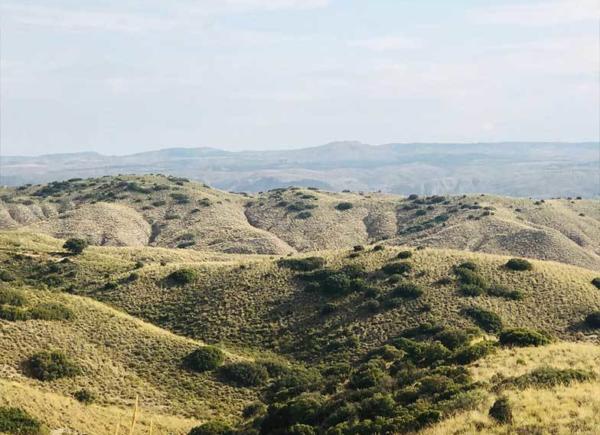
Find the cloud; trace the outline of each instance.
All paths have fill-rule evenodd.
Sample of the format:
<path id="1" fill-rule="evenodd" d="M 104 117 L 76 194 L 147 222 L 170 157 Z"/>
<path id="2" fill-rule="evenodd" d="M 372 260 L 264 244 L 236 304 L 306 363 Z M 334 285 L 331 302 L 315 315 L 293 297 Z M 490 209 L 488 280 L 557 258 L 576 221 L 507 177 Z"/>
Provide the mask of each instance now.
<path id="1" fill-rule="evenodd" d="M 539 0 L 533 3 L 517 3 L 491 6 L 472 10 L 469 15 L 473 20 L 501 24 L 509 24 L 534 27 L 541 26 L 548 26 L 562 24 L 582 22 L 597 22 L 600 11 L 600 3 L 596 0 Z"/>
<path id="2" fill-rule="evenodd" d="M 309 9 L 313 9 L 326 7 L 330 4 L 330 0 L 225 0 L 223 3 L 237 9 L 252 10 L 277 10 L 294 9 L 298 10 Z"/>
<path id="3" fill-rule="evenodd" d="M 421 43 L 417 39 L 401 36 L 384 36 L 386 37 L 381 37 L 365 39 L 353 41 L 348 44 L 352 47 L 356 47 L 378 52 L 415 49 L 421 47 Z"/>

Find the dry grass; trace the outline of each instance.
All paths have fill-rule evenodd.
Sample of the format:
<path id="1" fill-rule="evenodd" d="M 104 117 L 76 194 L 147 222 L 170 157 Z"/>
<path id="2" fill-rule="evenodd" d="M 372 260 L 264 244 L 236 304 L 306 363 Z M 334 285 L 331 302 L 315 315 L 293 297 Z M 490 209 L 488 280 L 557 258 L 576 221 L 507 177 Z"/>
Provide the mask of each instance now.
<path id="1" fill-rule="evenodd" d="M 495 399 L 494 395 L 489 392 L 485 401 L 477 409 L 454 416 L 434 427 L 423 432 L 427 435 L 468 434 L 482 433 L 499 434 L 596 434 L 600 425 L 600 381 L 593 381 L 548 389 L 530 388 L 523 390 L 510 390 L 505 392 L 512 405 L 514 417 L 514 423 L 510 425 L 499 425 L 488 416 L 488 411 Z M 590 370 L 600 375 L 600 346 L 583 343 L 557 343 L 545 347 L 504 350 L 487 358 L 471 369 L 475 378 L 482 381 L 489 381 L 494 375 L 517 376 L 542 366 L 549 366 L 561 368 L 580 368 Z"/>
<path id="2" fill-rule="evenodd" d="M 444 203 L 418 205 L 399 196 L 378 194 L 335 193 L 301 189 L 288 189 L 282 192 L 269 192 L 249 197 L 211 189 L 194 182 L 178 182 L 163 176 L 135 176 L 105 177 L 77 182 L 49 197 L 32 196 L 41 186 L 34 186 L 24 190 L 4 189 L 6 200 L 0 201 L 0 228 L 23 228 L 27 231 L 39 231 L 59 237 L 84 235 L 97 244 L 120 246 L 150 245 L 174 248 L 180 246 L 203 251 L 248 254 L 284 254 L 326 249 L 336 249 L 381 241 L 392 245 L 406 244 L 516 255 L 563 262 L 600 270 L 600 208 L 597 200 L 548 200 L 543 203 L 528 199 L 513 199 L 486 195 L 482 196 L 448 197 Z M 297 203 L 309 205 L 310 218 L 300 219 L 288 206 Z M 335 208 L 341 202 L 350 202 L 354 207 L 341 212 Z M 184 195 L 188 201 L 178 202 L 172 195 Z M 130 190 L 127 183 L 133 183 L 144 191 Z M 447 222 L 433 221 L 444 216 L 448 216 Z M 415 216 L 417 208 L 425 212 L 423 216 Z M 413 229 L 421 224 L 430 228 Z M 161 190 L 154 190 L 154 186 L 161 186 Z"/>
<path id="3" fill-rule="evenodd" d="M 132 421 L 132 406 L 126 407 L 119 407 L 111 405 L 83 404 L 71 398 L 58 394 L 42 390 L 30 385 L 8 380 L 0 380 L 0 405 L 20 408 L 39 419 L 46 426 L 55 431 L 66 430 L 58 433 L 73 433 L 105 435 L 115 435 L 116 424 L 120 423 L 121 430 L 120 434 L 129 433 L 128 428 Z M 185 434 L 201 421 L 159 413 L 151 413 L 142 408 L 137 416 L 133 434 L 149 434 L 151 425 L 154 434 Z"/>

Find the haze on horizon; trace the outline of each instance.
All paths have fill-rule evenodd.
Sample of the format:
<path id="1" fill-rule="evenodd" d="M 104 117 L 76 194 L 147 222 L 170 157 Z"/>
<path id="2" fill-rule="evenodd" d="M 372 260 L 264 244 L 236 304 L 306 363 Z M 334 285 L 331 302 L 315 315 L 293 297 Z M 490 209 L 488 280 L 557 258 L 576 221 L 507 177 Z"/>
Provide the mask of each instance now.
<path id="1" fill-rule="evenodd" d="M 3 155 L 32 155 L 65 152 L 96 151 L 105 154 L 127 154 L 162 148 L 207 146 L 231 150 L 298 148 L 349 138 L 367 143 L 413 142 L 598 141 L 599 126 L 599 3 L 594 0 L 531 0 L 500 2 L 477 0 L 411 2 L 395 0 L 212 0 L 163 2 L 156 0 L 107 0 L 90 5 L 74 0 L 1 0 L 1 142 Z"/>

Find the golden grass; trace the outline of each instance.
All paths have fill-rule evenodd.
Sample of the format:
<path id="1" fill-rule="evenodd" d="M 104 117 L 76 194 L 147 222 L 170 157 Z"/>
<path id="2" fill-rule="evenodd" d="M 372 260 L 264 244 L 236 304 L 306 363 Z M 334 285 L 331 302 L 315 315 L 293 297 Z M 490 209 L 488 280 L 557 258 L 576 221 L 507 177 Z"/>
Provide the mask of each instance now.
<path id="1" fill-rule="evenodd" d="M 549 200 L 542 203 L 529 199 L 514 199 L 488 195 L 480 196 L 448 197 L 448 204 L 422 205 L 417 206 L 427 213 L 423 216 L 415 216 L 415 209 L 403 209 L 410 202 L 399 196 L 374 193 L 368 194 L 324 192 L 305 189 L 289 189 L 279 194 L 268 192 L 248 197 L 208 188 L 195 182 L 178 184 L 164 176 L 134 176 L 105 177 L 81 181 L 71 190 L 60 192 L 55 197 L 41 198 L 33 195 L 40 186 L 21 190 L 7 189 L 5 194 L 11 197 L 10 201 L 0 201 L 0 229 L 23 228 L 27 231 L 39 231 L 59 237 L 82 235 L 90 238 L 96 243 L 108 245 L 150 245 L 175 248 L 184 240 L 192 240 L 190 248 L 202 251 L 227 253 L 284 255 L 289 253 L 342 248 L 383 241 L 388 244 L 407 244 L 515 255 L 562 262 L 600 270 L 600 207 L 597 200 Z M 299 219 L 296 213 L 281 205 L 283 200 L 289 204 L 299 202 L 315 205 L 308 219 Z M 426 223 L 444 214 L 450 218 L 444 223 L 435 223 L 432 228 L 406 233 L 407 228 Z M 122 183 L 133 183 L 149 190 L 145 193 L 125 189 Z M 341 202 L 351 202 L 354 208 L 341 212 L 334 207 Z M 187 195 L 189 202 L 177 203 L 171 194 Z M 166 190 L 151 190 L 156 185 L 165 186 Z M 114 198 L 105 197 L 109 192 Z"/>
<path id="2" fill-rule="evenodd" d="M 498 434 L 513 434 L 517 433 L 530 434 L 597 434 L 600 427 L 600 380 L 547 389 L 537 388 L 529 388 L 522 390 L 509 390 L 504 392 L 512 404 L 514 423 L 510 425 L 502 425 L 495 422 L 488 415 L 488 411 L 497 396 L 489 392 L 483 404 L 474 410 L 458 414 L 423 432 L 426 435 L 471 434 L 481 433 Z M 542 366 L 550 366 L 560 368 L 581 368 L 600 374 L 600 346 L 589 343 L 567 343 L 561 342 L 538 348 L 523 348 L 504 350 L 488 357 L 474 366 L 471 370 L 477 380 L 488 381 L 496 374 L 503 376 L 517 376 Z"/>
<path id="3" fill-rule="evenodd" d="M 55 431 L 66 429 L 68 433 L 82 433 L 98 435 L 113 434 L 149 434 L 151 426 L 155 434 L 187 434 L 192 427 L 198 425 L 201 421 L 195 419 L 179 417 L 161 413 L 152 413 L 142 408 L 137 413 L 133 432 L 131 432 L 131 424 L 125 427 L 126 422 L 132 421 L 132 406 L 118 407 L 113 405 L 83 404 L 71 398 L 14 381 L 0 379 L 0 405 L 21 408 L 38 419 L 46 426 Z"/>

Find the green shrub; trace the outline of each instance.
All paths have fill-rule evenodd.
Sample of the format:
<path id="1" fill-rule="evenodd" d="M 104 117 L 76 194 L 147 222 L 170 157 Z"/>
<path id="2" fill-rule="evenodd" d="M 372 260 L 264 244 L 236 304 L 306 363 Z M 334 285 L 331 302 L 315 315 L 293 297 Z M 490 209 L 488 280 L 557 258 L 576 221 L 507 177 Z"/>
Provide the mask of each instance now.
<path id="1" fill-rule="evenodd" d="M 297 220 L 298 219 L 304 220 L 309 218 L 312 217 L 312 213 L 309 211 L 300 211 L 296 216 Z"/>
<path id="2" fill-rule="evenodd" d="M 516 290 L 511 290 L 505 287 L 501 286 L 492 286 L 487 289 L 487 294 L 491 296 L 514 300 L 521 300 L 525 297 L 522 291 Z"/>
<path id="3" fill-rule="evenodd" d="M 24 308 L 7 305 L 0 305 L 0 319 L 11 321 L 22 321 L 31 319 L 30 311 Z"/>
<path id="4" fill-rule="evenodd" d="M 516 346 L 520 347 L 545 345 L 550 343 L 550 338 L 546 335 L 540 332 L 531 330 L 524 328 L 512 328 L 501 331 L 499 339 L 500 344 L 507 346 Z"/>
<path id="5" fill-rule="evenodd" d="M 340 202 L 334 207 L 339 211 L 343 211 L 348 210 L 353 208 L 353 204 L 349 202 Z"/>
<path id="6" fill-rule="evenodd" d="M 412 268 L 411 264 L 406 262 L 397 262 L 391 263 L 386 264 L 382 267 L 382 271 L 388 275 L 397 274 L 405 274 L 410 272 Z"/>
<path id="7" fill-rule="evenodd" d="M 186 194 L 176 192 L 170 194 L 171 198 L 178 204 L 187 204 L 191 201 L 190 200 L 189 196 Z"/>
<path id="8" fill-rule="evenodd" d="M 64 243 L 63 248 L 76 255 L 82 253 L 88 245 L 88 243 L 86 240 L 78 238 L 70 238 Z"/>
<path id="9" fill-rule="evenodd" d="M 455 266 L 455 270 L 458 269 L 466 269 L 470 270 L 474 272 L 478 271 L 478 267 L 474 262 L 468 261 Z"/>
<path id="10" fill-rule="evenodd" d="M 198 372 L 203 372 L 213 370 L 221 366 L 224 360 L 224 355 L 221 350 L 213 346 L 205 346 L 195 350 L 186 357 L 184 361 L 185 365 L 191 370 Z"/>
<path id="11" fill-rule="evenodd" d="M 513 418 L 512 409 L 510 404 L 508 398 L 502 397 L 495 401 L 493 405 L 489 411 L 489 416 L 495 420 L 499 423 L 504 424 L 510 424 L 513 422 Z"/>
<path id="12" fill-rule="evenodd" d="M 200 425 L 191 429 L 188 435 L 233 435 L 235 432 L 227 423 L 219 421 L 212 421 Z"/>
<path id="13" fill-rule="evenodd" d="M 17 290 L 9 289 L 0 289 L 0 305 L 4 305 L 21 306 L 27 304 L 27 299 L 23 292 Z"/>
<path id="14" fill-rule="evenodd" d="M 360 252 L 365 250 L 364 246 L 362 245 L 356 245 L 353 247 L 353 251 L 356 252 Z"/>
<path id="15" fill-rule="evenodd" d="M 312 426 L 303 424 L 296 424 L 292 426 L 286 431 L 286 435 L 317 435 L 317 432 Z"/>
<path id="16" fill-rule="evenodd" d="M 413 254 L 412 251 L 408 251 L 401 251 L 397 254 L 396 258 L 401 259 L 406 259 L 411 258 Z"/>
<path id="17" fill-rule="evenodd" d="M 223 379 L 237 386 L 244 387 L 255 387 L 264 385 L 269 377 L 267 370 L 264 366 L 256 363 L 248 362 L 239 362 L 223 366 L 220 369 L 220 374 Z"/>
<path id="18" fill-rule="evenodd" d="M 600 311 L 596 311 L 591 313 L 587 315 L 585 319 L 585 323 L 588 327 L 596 329 L 600 328 Z"/>
<path id="19" fill-rule="evenodd" d="M 506 268 L 516 271 L 524 271 L 531 270 L 533 269 L 533 265 L 528 261 L 524 259 L 517 258 L 513 258 L 509 260 L 508 261 L 505 265 Z"/>
<path id="20" fill-rule="evenodd" d="M 18 408 L 8 407 L 0 407 L 0 432 L 10 434 L 36 435 L 42 433 L 43 429 L 42 425 L 39 421 L 32 417 L 24 411 Z"/>
<path id="21" fill-rule="evenodd" d="M 38 305 L 34 307 L 30 310 L 30 314 L 32 319 L 41 320 L 71 320 L 74 316 L 73 311 L 63 305 L 58 303 L 43 303 Z"/>
<path id="22" fill-rule="evenodd" d="M 487 281 L 480 275 L 476 272 L 470 269 L 462 267 L 453 269 L 456 275 L 457 275 L 458 279 L 461 284 L 474 285 L 480 287 L 484 289 L 488 287 Z"/>
<path id="23" fill-rule="evenodd" d="M 590 282 L 597 288 L 600 289 L 600 277 L 597 277 L 595 278 Z"/>
<path id="24" fill-rule="evenodd" d="M 472 307 L 464 310 L 464 314 L 468 316 L 480 327 L 487 332 L 497 332 L 501 330 L 503 326 L 501 318 L 496 313 L 477 307 Z"/>
<path id="25" fill-rule="evenodd" d="M 175 285 L 183 285 L 191 283 L 195 280 L 197 276 L 197 272 L 192 269 L 180 269 L 170 273 L 167 277 L 167 281 Z"/>
<path id="26" fill-rule="evenodd" d="M 485 290 L 481 287 L 477 285 L 471 284 L 464 284 L 459 287 L 459 291 L 463 296 L 474 297 L 480 296 L 484 294 Z"/>
<path id="27" fill-rule="evenodd" d="M 395 297 L 399 297 L 407 299 L 415 299 L 423 295 L 424 291 L 422 287 L 416 284 L 412 283 L 402 283 L 392 290 L 392 295 Z"/>
<path id="28" fill-rule="evenodd" d="M 326 262 L 324 258 L 320 257 L 309 257 L 305 258 L 292 258 L 282 259 L 278 261 L 278 266 L 288 268 L 297 271 L 311 271 L 322 268 Z"/>
<path id="29" fill-rule="evenodd" d="M 1 270 L 0 273 L 0 281 L 9 282 L 15 281 L 16 279 L 15 275 L 9 271 L 7 270 Z"/>
<path id="30" fill-rule="evenodd" d="M 87 404 L 93 403 L 96 399 L 95 395 L 90 391 L 86 389 L 81 389 L 74 393 L 73 395 L 76 400 L 82 403 Z"/>
<path id="31" fill-rule="evenodd" d="M 470 335 L 466 332 L 460 329 L 443 329 L 443 330 L 434 335 L 434 339 L 439 341 L 446 347 L 451 350 L 453 350 L 465 345 L 470 341 Z"/>
<path id="32" fill-rule="evenodd" d="M 350 388 L 357 389 L 364 389 L 376 387 L 382 383 L 387 379 L 387 375 L 383 368 L 383 366 L 374 361 L 370 361 L 363 365 L 351 374 L 349 381 Z"/>
<path id="33" fill-rule="evenodd" d="M 569 385 L 575 382 L 585 382 L 595 380 L 596 376 L 593 372 L 584 370 L 572 369 L 559 369 L 551 367 L 541 367 L 523 375 L 505 380 L 503 384 L 522 389 L 533 387 L 551 388 L 560 385 Z"/>
<path id="34" fill-rule="evenodd" d="M 490 342 L 486 341 L 467 346 L 460 348 L 455 352 L 454 359 L 456 363 L 464 365 L 469 364 L 478 360 L 486 356 L 491 353 L 494 349 L 493 345 Z"/>
<path id="35" fill-rule="evenodd" d="M 415 213 L 415 217 L 418 217 L 423 216 L 427 214 L 427 211 L 424 209 L 417 209 Z"/>
<path id="36" fill-rule="evenodd" d="M 382 251 L 385 249 L 385 246 L 381 245 L 375 245 L 372 250 L 373 252 L 377 252 Z"/>
<path id="37" fill-rule="evenodd" d="M 28 359 L 27 364 L 29 371 L 34 378 L 44 381 L 50 381 L 61 378 L 75 376 L 81 373 L 80 368 L 76 365 L 64 354 L 58 351 L 44 351 L 35 354 Z"/>

